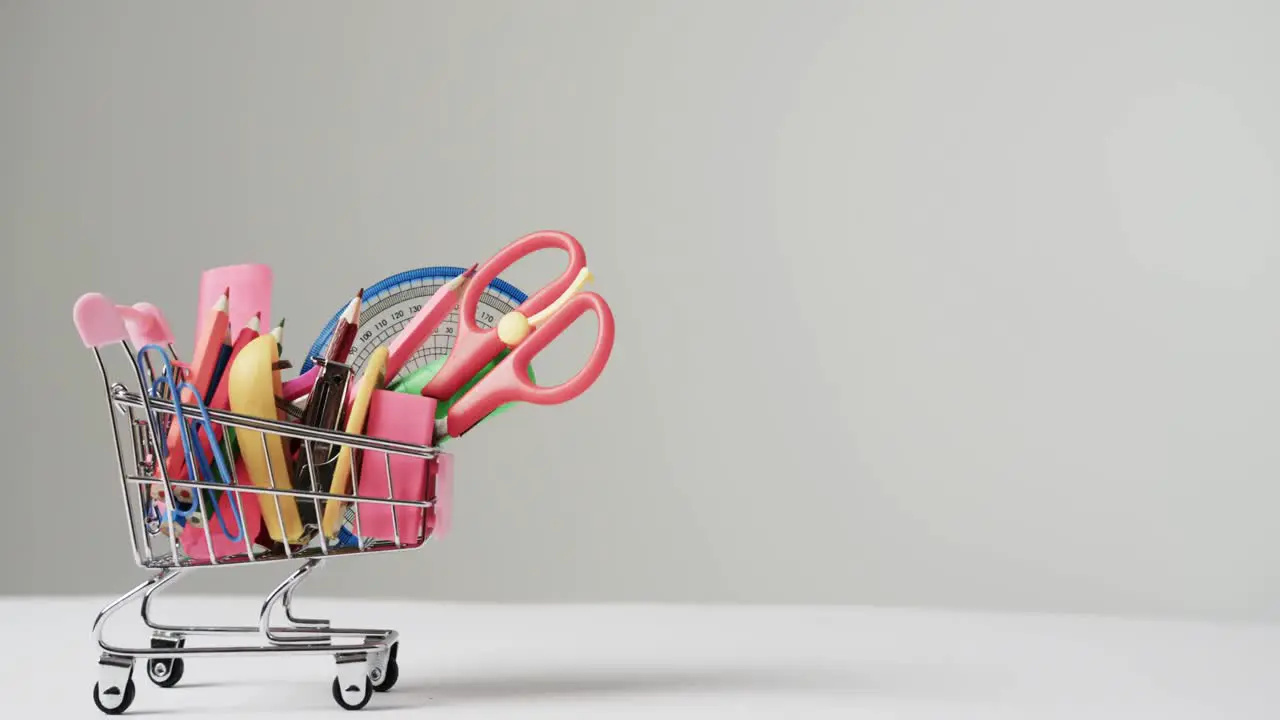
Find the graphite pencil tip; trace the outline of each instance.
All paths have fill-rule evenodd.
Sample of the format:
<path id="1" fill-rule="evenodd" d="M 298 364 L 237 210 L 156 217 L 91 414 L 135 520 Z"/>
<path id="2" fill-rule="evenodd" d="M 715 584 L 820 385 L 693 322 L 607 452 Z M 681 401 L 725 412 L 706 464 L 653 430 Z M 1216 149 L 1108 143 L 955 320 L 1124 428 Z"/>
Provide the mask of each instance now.
<path id="1" fill-rule="evenodd" d="M 359 315 L 362 304 L 363 288 L 359 292 L 348 304 L 342 314 L 341 319 L 349 323 L 355 323 Z"/>
<path id="2" fill-rule="evenodd" d="M 457 276 L 448 282 L 445 287 L 454 292 L 461 292 L 469 283 L 475 274 L 479 264 L 475 264 L 463 273 Z"/>

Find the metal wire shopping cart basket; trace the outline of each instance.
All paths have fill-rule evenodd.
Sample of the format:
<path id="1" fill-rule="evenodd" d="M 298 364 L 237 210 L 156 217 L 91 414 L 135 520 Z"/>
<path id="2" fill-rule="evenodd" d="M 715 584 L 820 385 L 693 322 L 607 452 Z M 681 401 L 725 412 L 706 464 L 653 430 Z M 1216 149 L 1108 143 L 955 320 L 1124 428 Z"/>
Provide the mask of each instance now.
<path id="1" fill-rule="evenodd" d="M 359 495 L 359 462 L 351 462 L 351 495 L 293 489 L 286 478 L 261 487 L 243 477 L 205 478 L 197 466 L 186 480 L 171 478 L 163 460 L 165 430 L 179 414 L 207 419 L 231 458 L 234 442 L 284 442 L 297 447 L 297 459 L 315 477 L 315 447 L 348 448 L 354 457 L 381 457 L 389 490 L 394 487 L 391 475 L 395 455 L 427 462 L 432 477 L 449 456 L 434 447 L 401 443 L 198 407 L 155 393 L 138 358 L 140 326 L 151 320 L 126 306 L 113 306 L 100 296 L 96 312 L 118 311 L 122 317 L 104 324 L 119 331 L 81 331 L 82 338 L 91 349 L 103 378 L 134 561 L 155 574 L 105 607 L 94 620 L 93 636 L 101 651 L 93 702 L 107 715 L 125 712 L 135 697 L 134 663 L 145 659 L 147 677 L 159 687 L 174 687 L 183 676 L 185 659 L 195 657 L 298 654 L 332 655 L 337 666 L 331 694 L 340 707 L 352 710 L 364 708 L 375 691 L 389 690 L 398 680 L 398 634 L 394 629 L 334 628 L 327 620 L 298 617 L 291 606 L 297 585 L 329 559 L 419 548 L 430 535 L 447 502 L 433 481 L 420 501 Z M 149 607 L 157 592 L 191 569 L 234 567 L 286 561 L 300 564 L 266 596 L 254 626 L 168 625 L 152 620 Z M 257 505 L 264 520 L 290 502 L 313 506 L 318 519 L 331 501 L 344 504 L 343 527 L 334 537 L 307 524 L 302 535 L 276 542 L 261 532 L 252 537 L 245 520 Z M 105 622 L 120 608 L 139 598 L 142 618 L 151 633 L 149 647 L 120 647 L 103 640 Z M 361 533 L 361 518 L 375 507 L 391 517 L 392 537 L 368 538 Z M 128 357 L 130 372 L 109 372 L 107 357 L 115 348 Z M 243 644 L 199 646 L 189 638 L 244 636 Z M 190 510 L 184 522 L 162 509 L 185 497 Z M 283 623 L 272 624 L 274 611 L 283 607 Z M 231 548 L 228 539 L 240 540 Z"/>

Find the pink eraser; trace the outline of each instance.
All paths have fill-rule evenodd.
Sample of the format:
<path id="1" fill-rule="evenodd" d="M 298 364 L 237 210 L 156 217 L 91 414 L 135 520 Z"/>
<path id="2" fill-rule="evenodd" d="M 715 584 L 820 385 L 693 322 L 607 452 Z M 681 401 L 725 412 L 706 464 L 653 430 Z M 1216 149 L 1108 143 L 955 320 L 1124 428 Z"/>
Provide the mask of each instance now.
<path id="1" fill-rule="evenodd" d="M 197 342 L 200 334 L 206 331 L 209 314 L 225 290 L 230 289 L 228 316 L 233 337 L 243 328 L 254 315 L 260 313 L 260 330 L 264 333 L 271 331 L 270 316 L 273 281 L 273 273 L 269 266 L 261 264 L 243 264 L 206 269 L 200 277 L 196 324 Z"/>
<path id="2" fill-rule="evenodd" d="M 128 336 L 124 322 L 115 304 L 105 296 L 99 293 L 87 293 L 79 298 L 73 308 L 73 317 L 75 325 L 84 345 L 91 348 L 99 348 L 112 343 L 125 340 Z"/>
<path id="3" fill-rule="evenodd" d="M 453 456 L 448 453 L 440 453 L 432 464 L 432 480 L 428 496 L 434 501 L 428 516 L 428 536 L 442 537 L 448 534 L 451 528 L 451 522 L 453 491 Z"/>
<path id="4" fill-rule="evenodd" d="M 436 399 L 415 394 L 384 390 L 374 390 L 367 413 L 365 436 L 419 445 L 429 446 L 433 439 Z M 427 500 L 428 460 L 365 449 L 360 462 L 358 497 L 421 501 Z M 385 505 L 373 503 L 357 503 L 360 535 L 365 538 L 393 540 L 397 537 L 392 513 L 394 509 L 400 543 L 414 547 L 425 539 L 425 517 L 421 508 Z M 388 456 L 391 474 L 387 474 Z"/>

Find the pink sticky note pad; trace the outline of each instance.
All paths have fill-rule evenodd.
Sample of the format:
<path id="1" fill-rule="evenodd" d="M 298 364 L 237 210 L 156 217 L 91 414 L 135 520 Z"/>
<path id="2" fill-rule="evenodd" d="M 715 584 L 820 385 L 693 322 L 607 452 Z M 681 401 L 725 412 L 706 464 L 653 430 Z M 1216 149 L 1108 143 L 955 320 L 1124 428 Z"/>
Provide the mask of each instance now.
<path id="1" fill-rule="evenodd" d="M 230 289 L 228 316 L 233 338 L 254 314 L 260 313 L 260 331 L 265 333 L 270 331 L 271 304 L 273 281 L 273 274 L 270 266 L 259 264 L 244 264 L 206 269 L 200 276 L 196 329 L 197 333 L 203 332 L 207 326 L 207 316 L 224 291 Z"/>
<path id="2" fill-rule="evenodd" d="M 416 394 L 382 390 L 374 390 L 367 413 L 365 436 L 419 445 L 430 445 L 433 438 L 436 400 Z M 358 497 L 421 501 L 427 500 L 429 460 L 367 449 L 362 451 L 358 480 Z M 395 541 L 397 526 L 400 543 L 407 546 L 416 546 L 426 538 L 423 510 L 419 508 L 394 506 L 370 503 L 357 503 L 360 533 L 363 537 Z M 388 456 L 391 474 L 387 474 Z"/>

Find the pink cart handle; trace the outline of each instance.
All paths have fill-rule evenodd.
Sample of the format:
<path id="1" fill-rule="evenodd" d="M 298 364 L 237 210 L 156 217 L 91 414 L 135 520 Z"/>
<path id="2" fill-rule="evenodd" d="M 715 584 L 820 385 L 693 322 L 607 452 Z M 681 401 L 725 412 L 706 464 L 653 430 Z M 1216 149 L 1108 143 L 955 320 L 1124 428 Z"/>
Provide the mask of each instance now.
<path id="1" fill-rule="evenodd" d="M 124 320 L 132 343 L 138 348 L 151 344 L 163 346 L 174 344 L 174 337 L 166 319 L 158 308 L 149 303 L 136 303 L 132 306 L 116 306 Z"/>
<path id="2" fill-rule="evenodd" d="M 75 325 L 84 345 L 90 348 L 98 348 L 128 339 L 138 347 L 152 343 L 163 344 L 172 342 L 172 334 L 164 317 L 153 305 L 142 303 L 133 306 L 117 305 L 100 293 L 87 293 L 79 298 L 73 307 L 73 317 Z"/>
<path id="3" fill-rule="evenodd" d="M 109 344 L 125 340 L 129 336 L 124 323 L 113 302 L 100 293 L 88 293 L 79 298 L 73 307 L 73 316 L 76 327 L 85 346 L 91 348 L 99 348 Z"/>

